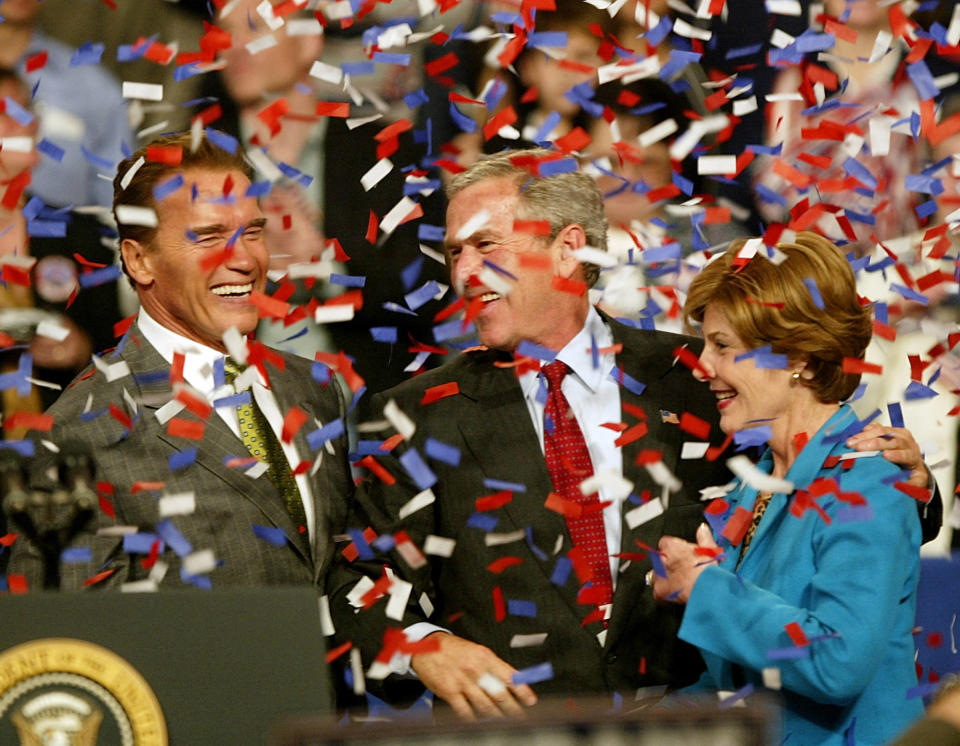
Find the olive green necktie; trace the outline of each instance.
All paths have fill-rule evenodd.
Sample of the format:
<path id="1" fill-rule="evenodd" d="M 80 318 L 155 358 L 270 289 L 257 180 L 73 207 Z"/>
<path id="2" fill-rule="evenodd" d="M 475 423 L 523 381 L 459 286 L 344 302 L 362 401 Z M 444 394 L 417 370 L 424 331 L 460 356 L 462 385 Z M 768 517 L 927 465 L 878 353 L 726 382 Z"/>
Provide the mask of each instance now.
<path id="1" fill-rule="evenodd" d="M 306 518 L 301 495 L 281 445 L 263 413 L 257 405 L 250 389 L 250 402 L 237 405 L 236 409 L 238 416 L 241 438 L 251 455 L 268 465 L 268 476 L 283 499 L 286 509 L 299 529 L 306 526 Z M 224 366 L 226 382 L 232 384 L 242 371 L 232 359 L 225 357 Z"/>

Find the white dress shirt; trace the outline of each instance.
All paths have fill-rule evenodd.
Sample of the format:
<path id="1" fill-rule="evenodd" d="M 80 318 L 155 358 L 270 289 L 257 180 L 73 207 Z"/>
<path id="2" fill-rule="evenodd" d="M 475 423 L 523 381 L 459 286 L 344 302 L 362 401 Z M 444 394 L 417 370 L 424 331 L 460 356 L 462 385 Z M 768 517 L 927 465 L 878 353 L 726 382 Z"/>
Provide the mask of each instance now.
<path id="1" fill-rule="evenodd" d="M 159 324 L 141 306 L 137 321 L 143 336 L 171 366 L 176 352 L 184 354 L 183 378 L 190 386 L 211 405 L 215 400 L 236 394 L 233 384 L 216 387 L 214 379 L 214 363 L 225 356 L 222 352 L 187 338 Z M 250 386 L 253 397 L 275 434 L 292 469 L 296 467 L 302 460 L 294 443 L 284 443 L 281 437 L 284 415 L 281 411 L 274 395 L 258 372 L 257 380 Z M 312 544 L 315 531 L 315 515 L 312 494 L 307 473 L 294 475 L 302 498 L 310 540 Z M 214 408 L 217 414 L 237 437 L 241 437 L 236 407 L 231 406 Z M 258 478 L 268 479 L 265 473 Z"/>
<path id="2" fill-rule="evenodd" d="M 583 433 L 595 474 L 618 479 L 623 475 L 621 449 L 614 444 L 620 433 L 602 425 L 622 422 L 619 386 L 611 374 L 616 364 L 614 352 L 609 351 L 613 344 L 612 333 L 592 305 L 583 328 L 557 355 L 555 359 L 565 363 L 571 369 L 563 380 L 561 388 Z M 623 494 L 602 486 L 599 492 L 600 502 L 609 502 L 602 512 L 612 580 L 616 586 L 619 557 L 612 556 L 621 552 Z M 545 375 L 536 371 L 526 371 L 519 380 L 540 445 L 544 450 L 544 415 L 547 386 Z M 598 355 L 595 364 L 593 350 L 608 350 Z"/>
<path id="3" fill-rule="evenodd" d="M 613 344 L 612 332 L 591 305 L 583 328 L 555 357 L 570 368 L 560 387 L 581 427 L 595 473 L 622 479 L 622 452 L 614 443 L 620 433 L 602 425 L 622 422 L 619 386 L 611 374 L 616 366 L 615 355 L 610 349 Z M 601 487 L 598 494 L 601 502 L 610 502 L 602 512 L 612 580 L 616 587 L 618 563 L 622 533 L 622 495 L 609 494 L 609 490 Z M 542 451 L 544 447 L 544 414 L 546 399 L 546 378 L 538 371 L 528 371 L 518 378 Z M 436 631 L 449 631 L 429 622 L 418 622 L 404 629 L 408 641 L 418 641 Z M 398 654 L 390 663 L 393 673 L 410 674 L 409 657 Z M 594 350 L 609 350 L 598 354 L 594 365 Z"/>

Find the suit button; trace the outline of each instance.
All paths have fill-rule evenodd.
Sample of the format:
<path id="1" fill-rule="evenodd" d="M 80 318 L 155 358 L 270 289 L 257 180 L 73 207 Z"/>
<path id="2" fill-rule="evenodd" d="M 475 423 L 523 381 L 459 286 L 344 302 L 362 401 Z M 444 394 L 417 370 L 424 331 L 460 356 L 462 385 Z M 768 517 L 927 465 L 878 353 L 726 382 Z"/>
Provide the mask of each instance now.
<path id="1" fill-rule="evenodd" d="M 618 658 L 617 654 L 612 653 L 608 653 L 605 659 L 607 664 L 611 665 L 617 662 Z"/>

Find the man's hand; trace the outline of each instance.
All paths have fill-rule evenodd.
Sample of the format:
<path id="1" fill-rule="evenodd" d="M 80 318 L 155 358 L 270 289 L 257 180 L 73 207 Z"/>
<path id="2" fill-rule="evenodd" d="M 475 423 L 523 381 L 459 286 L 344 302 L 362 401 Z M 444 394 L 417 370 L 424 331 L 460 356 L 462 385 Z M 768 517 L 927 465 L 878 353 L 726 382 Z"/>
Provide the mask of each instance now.
<path id="1" fill-rule="evenodd" d="M 876 423 L 870 423 L 861 432 L 847 439 L 846 445 L 858 451 L 879 450 L 888 461 L 910 470 L 909 484 L 916 487 L 925 488 L 929 485 L 930 475 L 924 462 L 920 449 L 911 432 L 904 428 L 885 427 Z"/>
<path id="2" fill-rule="evenodd" d="M 719 547 L 714 541 L 709 528 L 706 524 L 701 524 L 697 531 L 695 544 L 674 536 L 665 536 L 660 539 L 658 547 L 661 553 L 666 577 L 654 576 L 653 583 L 654 596 L 659 601 L 671 601 L 685 604 L 688 600 L 695 583 L 705 568 L 719 552 Z"/>
<path id="3" fill-rule="evenodd" d="M 475 720 L 478 715 L 484 717 L 523 716 L 523 706 L 536 705 L 537 697 L 528 685 L 513 685 L 509 683 L 516 669 L 495 655 L 489 648 L 445 632 L 436 632 L 439 642 L 439 649 L 433 652 L 414 654 L 411 659 L 411 667 L 425 686 L 449 704 L 458 716 L 466 720 Z"/>

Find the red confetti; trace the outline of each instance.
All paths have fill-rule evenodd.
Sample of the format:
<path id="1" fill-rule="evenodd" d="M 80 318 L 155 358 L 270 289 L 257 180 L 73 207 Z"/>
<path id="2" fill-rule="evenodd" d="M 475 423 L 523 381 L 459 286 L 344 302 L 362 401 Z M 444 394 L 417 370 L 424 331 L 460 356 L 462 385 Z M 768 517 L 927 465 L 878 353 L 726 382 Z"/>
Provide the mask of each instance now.
<path id="1" fill-rule="evenodd" d="M 185 389 L 181 389 L 174 396 L 175 400 L 185 405 L 186 409 L 202 419 L 208 418 L 212 411 L 212 406 L 202 399 L 192 394 Z"/>
<path id="2" fill-rule="evenodd" d="M 742 507 L 738 507 L 734 513 L 727 522 L 720 534 L 735 546 L 739 545 L 743 539 L 747 531 L 752 520 L 752 513 Z"/>
<path id="3" fill-rule="evenodd" d="M 169 420 L 167 426 L 167 434 L 172 437 L 179 437 L 198 441 L 202 439 L 205 429 L 205 423 L 176 417 Z"/>
<path id="4" fill-rule="evenodd" d="M 498 559 L 488 565 L 487 570 L 494 574 L 500 574 L 509 567 L 519 565 L 523 563 L 523 561 L 520 557 L 512 556 L 507 556 Z"/>
<path id="5" fill-rule="evenodd" d="M 565 292 L 581 297 L 585 295 L 587 291 L 587 286 L 585 282 L 570 279 L 557 276 L 552 279 L 551 288 L 558 291 Z"/>
<path id="6" fill-rule="evenodd" d="M 420 403 L 424 405 L 430 404 L 441 399 L 458 394 L 460 390 L 457 381 L 451 382 L 430 387 L 425 391 Z"/>
<path id="7" fill-rule="evenodd" d="M 286 443 L 291 443 L 293 438 L 309 418 L 306 412 L 296 406 L 292 406 L 287 413 L 284 419 L 281 437 L 282 441 Z"/>
<path id="8" fill-rule="evenodd" d="M 181 146 L 170 146 L 152 145 L 147 147 L 146 161 L 153 162 L 174 166 L 179 165 L 182 161 L 183 150 Z"/>
<path id="9" fill-rule="evenodd" d="M 476 512 L 484 512 L 496 509 L 511 502 L 513 496 L 512 492 L 508 490 L 504 490 L 488 496 L 477 498 L 475 501 Z"/>
<path id="10" fill-rule="evenodd" d="M 809 641 L 805 633 L 798 622 L 793 622 L 783 627 L 795 646 L 798 647 L 802 647 L 808 645 Z"/>
<path id="11" fill-rule="evenodd" d="M 494 615 L 497 622 L 502 622 L 506 617 L 506 606 L 501 588 L 497 586 L 493 588 L 492 597 L 494 608 Z"/>
<path id="12" fill-rule="evenodd" d="M 864 373 L 875 374 L 881 374 L 884 368 L 878 364 L 874 364 L 854 358 L 844 357 L 842 367 L 843 373 L 848 374 Z"/>
<path id="13" fill-rule="evenodd" d="M 396 479 L 371 455 L 368 455 L 356 462 L 358 466 L 364 467 L 368 469 L 387 485 L 392 485 L 396 483 Z"/>
<path id="14" fill-rule="evenodd" d="M 679 427 L 684 431 L 701 440 L 708 439 L 710 431 L 710 423 L 688 412 L 683 412 L 680 418 Z"/>
<path id="15" fill-rule="evenodd" d="M 22 427 L 28 430 L 33 430 L 49 432 L 54 423 L 52 415 L 27 412 L 14 412 L 7 417 L 3 423 L 3 429 L 10 430 Z"/>

